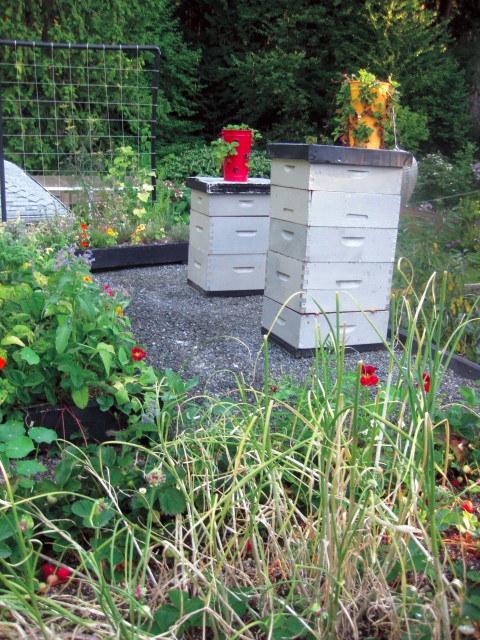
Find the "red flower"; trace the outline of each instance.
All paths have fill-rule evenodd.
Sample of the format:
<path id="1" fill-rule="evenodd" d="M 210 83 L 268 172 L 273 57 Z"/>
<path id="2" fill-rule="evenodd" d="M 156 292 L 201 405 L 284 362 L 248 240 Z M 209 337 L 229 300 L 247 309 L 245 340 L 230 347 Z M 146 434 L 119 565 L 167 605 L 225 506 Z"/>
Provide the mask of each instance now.
<path id="1" fill-rule="evenodd" d="M 82 240 L 81 246 L 83 247 L 87 247 L 89 246 L 88 243 L 89 242 L 83 241 Z"/>
<path id="2" fill-rule="evenodd" d="M 145 351 L 143 351 L 140 347 L 136 346 L 136 347 L 132 348 L 131 352 L 132 354 L 132 359 L 135 361 L 139 361 L 143 360 L 146 356 L 147 355 Z"/>
<path id="3" fill-rule="evenodd" d="M 1 357 L 0 357 L 0 370 L 4 368 L 5 367 L 7 360 Z"/>
<path id="4" fill-rule="evenodd" d="M 88 228 L 86 224 L 84 223 L 83 223 L 80 225 L 82 230 L 83 228 L 84 230 Z"/>
<path id="5" fill-rule="evenodd" d="M 370 365 L 362 365 L 361 372 L 360 384 L 363 386 L 374 386 L 379 382 L 378 378 L 375 374 L 376 368 Z"/>
<path id="6" fill-rule="evenodd" d="M 42 572 L 45 579 L 49 576 L 55 574 L 55 567 L 50 564 L 46 563 L 41 566 L 41 568 Z"/>
<path id="7" fill-rule="evenodd" d="M 469 500 L 465 500 L 461 506 L 462 509 L 470 514 L 474 512 L 474 507 L 473 503 Z"/>
<path id="8" fill-rule="evenodd" d="M 423 381 L 424 385 L 424 389 L 426 393 L 428 393 L 430 389 L 430 375 L 427 373 L 423 373 L 422 376 Z"/>

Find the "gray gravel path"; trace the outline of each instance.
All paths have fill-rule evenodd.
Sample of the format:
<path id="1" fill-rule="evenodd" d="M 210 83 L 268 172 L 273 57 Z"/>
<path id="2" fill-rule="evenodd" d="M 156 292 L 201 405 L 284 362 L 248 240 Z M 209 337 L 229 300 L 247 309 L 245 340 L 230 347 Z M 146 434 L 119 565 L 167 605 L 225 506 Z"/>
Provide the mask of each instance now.
<path id="1" fill-rule="evenodd" d="M 199 376 L 200 383 L 195 392 L 218 396 L 236 388 L 235 376 L 244 376 L 246 384 L 260 389 L 263 383 L 263 365 L 261 325 L 262 296 L 228 297 L 205 297 L 187 285 L 187 265 L 166 265 L 162 266 L 119 270 L 95 274 L 96 279 L 102 284 L 109 282 L 113 289 L 121 290 L 131 301 L 127 313 L 131 321 L 133 331 L 139 343 L 145 346 L 149 362 L 160 369 L 168 368 L 181 373 L 183 379 Z M 277 384 L 284 375 L 302 382 L 308 376 L 313 359 L 293 357 L 274 344 L 269 344 L 269 372 L 271 384 Z M 388 359 L 385 351 L 368 351 L 360 354 L 350 349 L 346 357 L 346 368 L 355 371 L 359 359 L 376 367 L 379 380 L 385 379 Z M 476 386 L 474 382 L 448 371 L 441 389 L 445 401 L 459 398 L 458 386 Z"/>

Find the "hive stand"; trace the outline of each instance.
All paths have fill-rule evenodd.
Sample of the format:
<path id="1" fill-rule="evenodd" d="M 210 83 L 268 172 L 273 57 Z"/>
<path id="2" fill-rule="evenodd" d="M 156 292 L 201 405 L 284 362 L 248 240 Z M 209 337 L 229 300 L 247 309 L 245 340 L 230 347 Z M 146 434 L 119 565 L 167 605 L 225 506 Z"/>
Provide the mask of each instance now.
<path id="1" fill-rule="evenodd" d="M 296 356 L 309 355 L 337 324 L 337 303 L 340 310 L 340 336 L 345 336 L 346 344 L 361 349 L 380 344 L 387 335 L 391 284 L 400 208 L 403 166 L 412 161 L 412 155 L 406 152 L 301 144 L 270 144 L 267 149 L 272 160 L 271 182 L 270 229 L 262 319 L 262 332 L 273 329 L 269 337 Z"/>
<path id="2" fill-rule="evenodd" d="M 237 296 L 263 293 L 265 282 L 266 256 L 268 247 L 270 179 L 253 178 L 244 183 L 234 182 L 227 182 L 219 178 L 203 177 L 192 177 L 186 180 L 186 186 L 191 189 L 191 202 L 188 265 L 188 284 L 205 295 L 212 296 Z"/>

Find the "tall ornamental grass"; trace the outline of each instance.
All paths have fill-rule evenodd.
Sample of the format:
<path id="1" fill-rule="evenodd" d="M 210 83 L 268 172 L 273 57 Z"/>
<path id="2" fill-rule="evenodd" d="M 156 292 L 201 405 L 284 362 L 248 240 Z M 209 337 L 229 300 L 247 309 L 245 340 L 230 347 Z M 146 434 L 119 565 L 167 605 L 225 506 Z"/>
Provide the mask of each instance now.
<path id="1" fill-rule="evenodd" d="M 439 389 L 452 352 L 472 318 L 467 315 L 444 344 L 440 341 L 447 274 L 437 283 L 434 274 L 421 295 L 392 301 L 392 339 L 384 343 L 389 361 L 387 379 L 379 381 L 370 365 L 359 360 L 356 371 L 347 371 L 340 321 L 320 341 L 307 382 L 286 391 L 268 380 L 268 341 L 264 342 L 265 382 L 262 390 L 252 389 L 239 377 L 237 388 L 223 398 L 187 397 L 179 381 L 170 383 L 170 392 L 156 385 L 157 410 L 146 415 L 119 439 L 94 449 L 66 443 L 56 470 L 56 490 L 19 492 L 15 478 L 3 471 L 3 491 L 0 506 L 0 539 L 16 549 L 13 554 L 0 553 L 0 636 L 7 638 L 209 639 L 366 638 L 450 638 L 470 624 L 461 613 L 465 594 L 464 576 L 457 576 L 442 539 L 438 516 L 439 488 L 449 488 L 449 424 L 434 421 Z M 71 571 L 67 579 L 56 585 L 44 581 L 45 563 Z M 407 334 L 403 344 L 395 338 L 400 319 L 407 318 Z M 426 296 L 436 296 L 436 312 L 424 313 Z M 59 490 L 59 475 L 74 482 L 72 490 Z M 131 466 L 117 467 L 126 455 Z M 174 394 L 175 383 L 183 393 Z"/>

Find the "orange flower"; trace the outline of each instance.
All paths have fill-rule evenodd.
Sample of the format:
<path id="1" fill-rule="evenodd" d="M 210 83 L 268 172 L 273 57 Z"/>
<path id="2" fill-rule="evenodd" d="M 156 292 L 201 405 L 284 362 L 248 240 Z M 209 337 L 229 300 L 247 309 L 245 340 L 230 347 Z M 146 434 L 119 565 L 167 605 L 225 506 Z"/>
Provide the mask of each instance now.
<path id="1" fill-rule="evenodd" d="M 81 229 L 85 229 L 84 230 L 88 228 L 86 224 L 84 223 L 81 224 Z"/>
<path id="2" fill-rule="evenodd" d="M 89 242 L 83 241 L 82 240 L 81 246 L 83 247 L 87 247 L 89 246 L 88 243 Z"/>
<path id="3" fill-rule="evenodd" d="M 92 280 L 90 276 L 83 276 L 83 280 L 88 283 L 91 282 L 92 282 Z"/>

